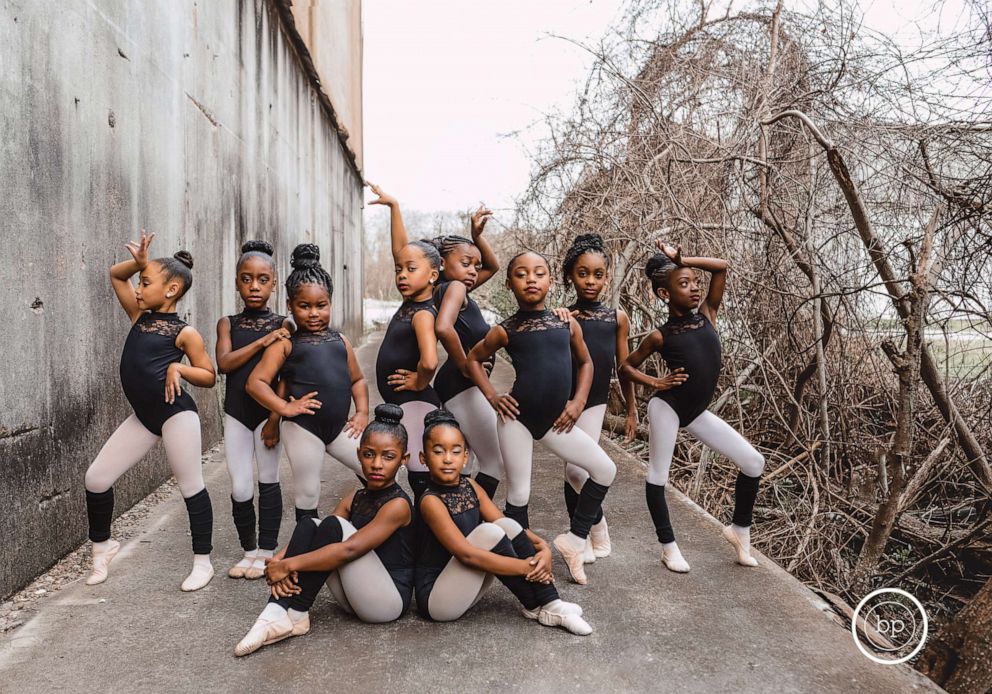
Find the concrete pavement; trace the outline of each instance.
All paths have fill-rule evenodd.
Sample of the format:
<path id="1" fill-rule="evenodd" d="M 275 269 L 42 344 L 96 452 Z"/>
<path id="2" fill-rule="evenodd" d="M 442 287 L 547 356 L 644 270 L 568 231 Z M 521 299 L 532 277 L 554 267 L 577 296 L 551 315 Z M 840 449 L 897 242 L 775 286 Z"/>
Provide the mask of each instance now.
<path id="1" fill-rule="evenodd" d="M 555 568 L 563 598 L 581 603 L 595 632 L 584 638 L 540 626 L 520 616 L 512 596 L 498 584 L 466 617 L 455 623 L 435 624 L 411 614 L 389 625 L 366 625 L 340 611 L 325 590 L 313 609 L 311 634 L 265 648 L 244 660 L 231 653 L 266 601 L 265 581 L 228 580 L 225 570 L 241 555 L 229 512 L 229 484 L 220 449 L 207 456 L 204 469 L 215 506 L 214 562 L 217 575 L 206 589 L 187 595 L 178 590 L 190 561 L 186 514 L 178 494 L 156 506 L 113 564 L 108 582 L 89 588 L 80 580 L 49 598 L 31 621 L 0 640 L 0 690 L 26 692 L 62 690 L 139 691 L 255 691 L 336 689 L 382 692 L 416 691 L 585 692 L 667 691 L 818 692 L 938 690 L 908 667 L 876 665 L 858 652 L 849 633 L 822 614 L 822 604 L 809 590 L 763 556 L 755 570 L 737 566 L 715 520 L 679 494 L 671 494 L 670 505 L 692 573 L 680 576 L 664 570 L 643 499 L 644 466 L 618 448 L 606 443 L 620 470 L 605 504 L 615 551 L 588 568 L 589 586 L 572 585 L 558 556 Z M 535 531 L 549 539 L 567 526 L 561 495 L 562 462 L 538 448 L 535 463 L 531 517 Z M 327 509 L 354 484 L 353 475 L 327 459 L 320 508 Z M 373 390 L 374 360 L 381 334 L 373 334 L 358 351 Z M 286 518 L 280 536 L 285 542 L 292 526 L 291 473 L 283 461 Z M 513 370 L 500 362 L 493 377 L 508 387 Z"/>

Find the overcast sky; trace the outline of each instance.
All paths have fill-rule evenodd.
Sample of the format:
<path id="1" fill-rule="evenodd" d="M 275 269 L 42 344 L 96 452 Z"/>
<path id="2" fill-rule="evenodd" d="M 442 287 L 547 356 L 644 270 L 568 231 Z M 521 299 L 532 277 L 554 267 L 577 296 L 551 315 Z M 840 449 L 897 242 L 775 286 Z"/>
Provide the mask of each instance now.
<path id="1" fill-rule="evenodd" d="M 549 34 L 557 34 L 594 45 L 621 14 L 623 0 L 428 0 L 422 3 L 395 0 L 365 0 L 363 7 L 364 29 L 364 148 L 366 177 L 398 197 L 407 208 L 426 211 L 464 209 L 483 201 L 495 208 L 508 208 L 526 186 L 531 166 L 525 151 L 546 134 L 541 122 L 545 113 L 570 106 L 592 63 L 589 53 Z M 912 0 L 865 0 L 865 25 L 910 40 L 938 23 L 931 11 L 936 2 Z M 960 19 L 962 0 L 944 2 L 943 24 Z M 795 7 L 815 0 L 786 0 L 786 7 Z M 734 2 L 735 9 L 753 3 Z"/>

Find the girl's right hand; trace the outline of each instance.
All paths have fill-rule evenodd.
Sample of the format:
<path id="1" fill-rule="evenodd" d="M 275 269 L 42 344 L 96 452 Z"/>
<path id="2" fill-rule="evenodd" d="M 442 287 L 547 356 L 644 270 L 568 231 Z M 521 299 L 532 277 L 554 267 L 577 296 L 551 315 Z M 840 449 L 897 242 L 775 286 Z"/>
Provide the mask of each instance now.
<path id="1" fill-rule="evenodd" d="M 290 339 L 290 334 L 287 328 L 279 328 L 272 331 L 260 338 L 260 341 L 263 348 L 266 348 L 275 342 L 280 339 Z"/>
<path id="2" fill-rule="evenodd" d="M 480 203 L 480 207 L 471 215 L 471 234 L 473 239 L 475 239 L 483 233 L 486 224 L 493 214 L 493 212 Z"/>
<path id="3" fill-rule="evenodd" d="M 291 395 L 283 410 L 281 414 L 284 418 L 294 417 L 300 415 L 310 415 L 314 414 L 315 410 L 320 409 L 322 403 L 314 398 L 318 393 L 315 391 L 308 393 L 298 400 Z"/>
<path id="4" fill-rule="evenodd" d="M 656 379 L 654 385 L 655 389 L 660 391 L 669 390 L 679 386 L 689 378 L 688 374 L 685 374 L 683 368 L 679 367 L 664 377 Z"/>
<path id="5" fill-rule="evenodd" d="M 155 235 L 154 233 L 148 235 L 143 228 L 141 231 L 141 239 L 139 243 L 133 242 L 128 242 L 125 246 L 132 256 L 139 270 L 144 270 L 149 262 L 148 253 L 148 249 Z"/>
<path id="6" fill-rule="evenodd" d="M 279 420 L 270 418 L 264 424 L 260 433 L 261 440 L 267 449 L 271 449 L 278 445 L 280 438 Z"/>
<path id="7" fill-rule="evenodd" d="M 519 407 L 517 402 L 510 394 L 497 394 L 488 400 L 490 404 L 500 417 L 502 421 L 515 420 L 519 413 Z"/>
<path id="8" fill-rule="evenodd" d="M 391 207 L 397 204 L 397 200 L 393 197 L 383 192 L 380 187 L 367 181 L 368 185 L 372 191 L 374 193 L 378 196 L 376 200 L 369 201 L 369 205 L 384 205 L 388 207 Z"/>

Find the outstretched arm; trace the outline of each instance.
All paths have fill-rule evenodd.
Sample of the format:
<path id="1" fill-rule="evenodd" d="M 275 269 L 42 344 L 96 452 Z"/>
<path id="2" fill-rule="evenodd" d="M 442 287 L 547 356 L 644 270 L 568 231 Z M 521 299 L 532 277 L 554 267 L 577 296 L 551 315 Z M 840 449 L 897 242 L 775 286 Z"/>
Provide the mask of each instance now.
<path id="1" fill-rule="evenodd" d="M 394 262 L 396 262 L 400 252 L 409 242 L 408 235 L 403 220 L 398 201 L 393 197 L 383 192 L 377 185 L 369 183 L 369 187 L 378 197 L 368 203 L 372 205 L 384 205 L 390 209 L 390 224 L 391 246 Z"/>
<path id="2" fill-rule="evenodd" d="M 480 251 L 482 267 L 479 271 L 474 289 L 484 284 L 499 270 L 499 263 L 494 251 L 483 234 L 486 224 L 493 213 L 481 204 L 480 208 L 471 216 L 471 238 Z"/>
<path id="3" fill-rule="evenodd" d="M 132 259 L 117 263 L 110 268 L 110 277 L 113 288 L 119 302 L 133 324 L 143 312 L 138 306 L 134 288 L 129 278 L 145 269 L 149 260 L 148 255 L 148 249 L 155 235 L 154 233 L 148 234 L 142 229 L 140 242 L 129 242 L 124 246 L 132 254 Z"/>

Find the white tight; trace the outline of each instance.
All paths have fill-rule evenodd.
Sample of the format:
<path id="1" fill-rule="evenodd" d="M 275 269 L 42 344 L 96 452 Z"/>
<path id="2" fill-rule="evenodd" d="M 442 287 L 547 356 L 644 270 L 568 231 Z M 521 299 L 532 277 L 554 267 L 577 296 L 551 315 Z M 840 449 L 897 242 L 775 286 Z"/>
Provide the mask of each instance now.
<path id="1" fill-rule="evenodd" d="M 229 415 L 225 415 L 224 424 L 225 455 L 232 486 L 232 496 L 235 501 L 243 502 L 252 499 L 254 494 L 254 485 L 252 459 L 258 465 L 258 478 L 260 482 L 269 484 L 278 482 L 278 468 L 281 449 L 281 443 L 270 449 L 265 446 L 261 439 L 261 433 L 266 421 L 261 422 L 253 431 L 249 429 L 240 421 Z"/>
<path id="2" fill-rule="evenodd" d="M 758 477 L 763 473 L 764 457 L 742 436 L 721 418 L 709 411 L 704 411 L 684 428 L 710 449 L 734 462 L 744 474 L 750 477 Z M 668 403 L 654 396 L 649 402 L 647 410 L 649 422 L 649 465 L 647 483 L 662 486 L 667 484 L 679 426 L 678 416 Z"/>
<path id="3" fill-rule="evenodd" d="M 427 612 L 434 621 L 453 621 L 458 619 L 480 600 L 494 580 L 494 576 L 478 569 L 471 568 L 452 557 L 436 579 L 428 600 Z M 501 518 L 492 523 L 483 523 L 472 530 L 466 538 L 471 545 L 484 550 L 492 550 L 505 536 L 512 540 L 523 530 L 520 524 L 510 518 Z"/>
<path id="4" fill-rule="evenodd" d="M 321 474 L 325 452 L 360 476 L 362 472 L 357 453 L 359 439 L 351 438 L 344 430 L 330 443 L 325 446 L 322 440 L 317 436 L 294 422 L 285 421 L 281 422 L 281 435 L 293 475 L 293 483 L 296 507 L 305 510 L 315 509 L 318 505 L 320 493 Z"/>
<path id="5" fill-rule="evenodd" d="M 506 473 L 507 491 L 506 502 L 515 506 L 524 506 L 528 504 L 530 494 L 533 451 L 534 440 L 526 426 L 517 420 L 498 421 L 497 430 Z M 583 469 L 597 483 L 608 487 L 612 483 L 616 473 L 616 465 L 595 441 L 582 429 L 575 427 L 569 432 L 561 433 L 550 430 L 538 441 L 556 455 L 574 465 Z"/>
<path id="6" fill-rule="evenodd" d="M 342 608 L 367 623 L 381 623 L 393 621 L 399 618 L 403 611 L 403 600 L 391 577 L 378 556 L 373 550 L 331 572 L 326 584 Z M 339 517 L 342 533 L 342 541 L 346 540 L 357 531 L 348 520 Z M 321 522 L 317 519 L 312 519 L 316 524 Z"/>
<path id="7" fill-rule="evenodd" d="M 585 432 L 592 440 L 598 444 L 601 435 L 603 422 L 607 408 L 606 403 L 585 409 L 576 422 L 575 426 Z M 572 464 L 566 461 L 565 476 L 570 485 L 576 492 L 580 492 L 589 476 L 585 469 Z"/>
<path id="8" fill-rule="evenodd" d="M 205 488 L 201 463 L 201 433 L 199 415 L 194 411 L 183 411 L 172 416 L 163 423 L 161 437 L 154 434 L 144 427 L 133 413 L 115 431 L 107 441 L 85 474 L 84 484 L 88 491 L 96 493 L 106 492 L 112 487 L 119 477 L 141 460 L 161 438 L 170 468 L 177 481 L 181 495 L 185 498 L 192 497 Z"/>
<path id="9" fill-rule="evenodd" d="M 438 408 L 434 405 L 423 401 L 411 401 L 400 405 L 404 413 L 401 422 L 408 434 L 408 451 L 410 455 L 407 465 L 407 470 L 415 472 L 427 472 L 427 467 L 420 462 L 420 454 L 423 449 L 424 416 L 429 412 Z"/>
<path id="10" fill-rule="evenodd" d="M 446 402 L 445 406 L 456 418 L 471 450 L 478 460 L 478 471 L 500 481 L 504 476 L 504 466 L 497 431 L 497 415 L 478 387 L 473 386 L 455 396 Z"/>

